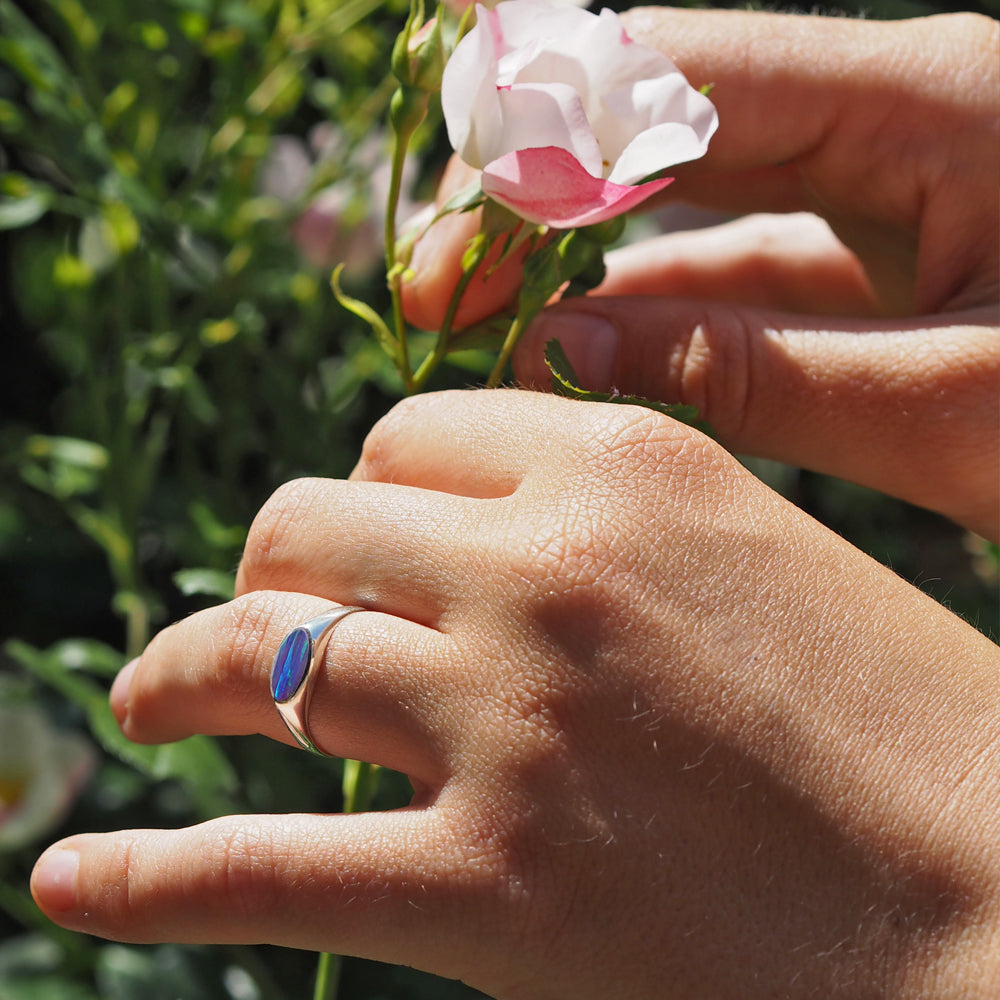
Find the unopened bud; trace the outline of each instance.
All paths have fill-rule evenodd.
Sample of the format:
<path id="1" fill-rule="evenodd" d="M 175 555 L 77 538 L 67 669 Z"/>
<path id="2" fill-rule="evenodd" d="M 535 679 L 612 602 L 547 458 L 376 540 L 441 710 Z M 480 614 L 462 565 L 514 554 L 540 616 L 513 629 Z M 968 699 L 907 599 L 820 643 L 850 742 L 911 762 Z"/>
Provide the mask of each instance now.
<path id="1" fill-rule="evenodd" d="M 441 31 L 441 21 L 435 16 L 414 31 L 417 19 L 411 16 L 395 43 L 392 58 L 393 73 L 402 84 L 429 93 L 440 92 L 443 73 L 447 57 Z"/>

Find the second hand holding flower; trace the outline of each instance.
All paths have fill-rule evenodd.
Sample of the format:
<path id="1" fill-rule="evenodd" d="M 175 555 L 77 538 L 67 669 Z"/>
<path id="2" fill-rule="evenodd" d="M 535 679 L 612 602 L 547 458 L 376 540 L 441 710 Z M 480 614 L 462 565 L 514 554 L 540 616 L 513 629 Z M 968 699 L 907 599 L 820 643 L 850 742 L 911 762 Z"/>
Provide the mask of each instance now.
<path id="1" fill-rule="evenodd" d="M 396 51 L 408 51 L 409 59 L 395 66 L 401 81 L 398 103 L 416 95 L 423 111 L 430 90 L 440 78 L 442 107 L 450 141 L 463 161 L 482 172 L 480 185 L 441 209 L 434 221 L 450 212 L 485 207 L 480 231 L 462 260 L 462 270 L 431 353 L 413 370 L 400 303 L 400 287 L 407 259 L 406 239 L 395 238 L 389 224 L 395 215 L 391 203 L 386 211 L 388 280 L 393 300 L 392 329 L 365 304 L 346 298 L 333 280 L 339 301 L 369 323 L 396 364 L 407 392 L 420 391 L 448 351 L 467 347 L 477 332 L 495 332 L 501 320 L 506 327 L 487 386 L 499 385 L 517 338 L 547 301 L 567 285 L 572 295 L 596 286 L 603 276 L 603 247 L 620 235 L 621 225 L 606 226 L 671 182 L 654 174 L 703 155 L 718 123 L 712 102 L 692 87 L 666 56 L 631 41 L 617 15 L 605 9 L 600 15 L 532 0 L 509 0 L 493 10 L 477 5 L 475 26 L 463 36 L 437 75 L 444 51 L 439 19 L 422 24 L 424 4 L 417 2 Z M 521 292 L 513 317 L 501 309 L 459 341 L 453 323 L 472 278 L 484 268 L 494 268 L 526 244 L 528 249 Z M 398 135 L 394 159 L 402 160 L 412 128 L 407 120 L 405 137 Z"/>

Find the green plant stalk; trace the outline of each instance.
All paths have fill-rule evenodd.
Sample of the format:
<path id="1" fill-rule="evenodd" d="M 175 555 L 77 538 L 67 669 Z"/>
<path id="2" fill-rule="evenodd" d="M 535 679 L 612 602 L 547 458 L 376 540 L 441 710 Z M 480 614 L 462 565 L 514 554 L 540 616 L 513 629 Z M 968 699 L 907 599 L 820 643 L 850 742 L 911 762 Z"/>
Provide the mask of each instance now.
<path id="1" fill-rule="evenodd" d="M 416 102 L 397 115 L 394 108 L 390 116 L 393 129 L 393 144 L 390 181 L 386 204 L 384 235 L 386 270 L 392 303 L 394 333 L 399 343 L 397 365 L 407 393 L 413 393 L 413 376 L 409 356 L 405 318 L 403 312 L 401 292 L 401 272 L 396 250 L 396 237 L 398 205 L 402 187 L 402 178 L 410 141 L 426 114 L 429 103 L 429 95 L 410 88 L 401 87 L 392 101 L 401 107 L 409 101 Z"/>
<path id="2" fill-rule="evenodd" d="M 520 309 L 512 321 L 494 366 L 485 384 L 485 388 L 496 388 L 500 383 L 520 336 L 540 309 L 533 306 L 527 309 Z"/>
<path id="3" fill-rule="evenodd" d="M 450 336 L 457 311 L 465 292 L 476 272 L 486 258 L 491 242 L 480 234 L 479 244 L 475 249 L 471 260 L 463 270 L 449 301 L 448 306 L 437 335 L 434 349 L 423 361 L 413 377 L 411 389 L 413 393 L 422 391 L 429 377 L 441 362 L 448 352 Z"/>
<path id="4" fill-rule="evenodd" d="M 342 961 L 339 955 L 331 953 L 320 953 L 318 961 L 315 987 L 314 992 L 314 1000 L 336 1000 L 339 992 L 340 977 L 342 969 Z"/>

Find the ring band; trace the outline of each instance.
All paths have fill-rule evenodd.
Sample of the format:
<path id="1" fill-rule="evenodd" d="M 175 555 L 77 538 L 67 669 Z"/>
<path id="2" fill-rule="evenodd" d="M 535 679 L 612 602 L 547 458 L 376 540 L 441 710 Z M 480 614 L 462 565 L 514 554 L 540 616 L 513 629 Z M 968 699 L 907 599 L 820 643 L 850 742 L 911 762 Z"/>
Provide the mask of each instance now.
<path id="1" fill-rule="evenodd" d="M 308 724 L 308 711 L 318 665 L 321 661 L 330 636 L 335 626 L 349 614 L 366 609 L 354 606 L 343 606 L 308 621 L 291 630 L 284 638 L 275 657 L 271 672 L 270 686 L 272 698 L 282 719 L 299 746 L 321 756 L 330 756 L 320 749 L 310 735 Z"/>

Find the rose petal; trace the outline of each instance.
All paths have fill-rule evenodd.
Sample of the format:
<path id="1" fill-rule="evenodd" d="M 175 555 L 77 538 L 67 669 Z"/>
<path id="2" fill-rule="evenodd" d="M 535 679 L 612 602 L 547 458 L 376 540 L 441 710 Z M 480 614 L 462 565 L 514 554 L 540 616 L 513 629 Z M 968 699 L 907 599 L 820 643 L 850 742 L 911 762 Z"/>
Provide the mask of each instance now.
<path id="1" fill-rule="evenodd" d="M 615 217 L 631 209 L 670 183 L 670 177 L 633 186 L 617 184 L 592 176 L 568 151 L 555 147 L 512 152 L 487 165 L 482 174 L 482 188 L 487 195 L 528 221 L 561 229 L 590 225 Z"/>
<path id="2" fill-rule="evenodd" d="M 643 80 L 605 95 L 603 113 L 591 121 L 606 160 L 614 164 L 608 178 L 619 183 L 632 183 L 653 172 L 703 156 L 718 125 L 716 109 L 709 99 L 692 88 L 678 71 L 653 79 Z"/>
<path id="3" fill-rule="evenodd" d="M 594 136 L 579 96 L 572 87 L 562 83 L 552 83 L 545 85 L 518 85 L 498 91 L 501 114 L 501 128 L 495 136 L 487 157 L 487 163 L 514 151 L 554 146 L 567 150 L 592 174 L 599 177 L 603 172 L 602 153 Z"/>
<path id="4" fill-rule="evenodd" d="M 504 49 L 495 14 L 477 5 L 478 25 L 463 38 L 446 63 L 442 80 L 441 102 L 450 143 L 461 158 L 472 167 L 481 168 L 490 159 L 481 153 L 481 145 L 489 145 L 500 126 L 501 115 L 496 86 L 498 60 Z"/>
<path id="5" fill-rule="evenodd" d="M 560 39 L 564 42 L 579 31 L 588 32 L 593 30 L 594 16 L 586 11 L 567 6 L 560 6 L 539 0 L 519 0 L 498 4 L 491 16 L 495 18 L 496 31 L 503 37 L 507 52 L 538 42 L 546 48 L 551 48 L 550 41 Z M 482 16 L 477 7 L 477 18 Z M 563 49 L 572 52 L 573 48 Z"/>

